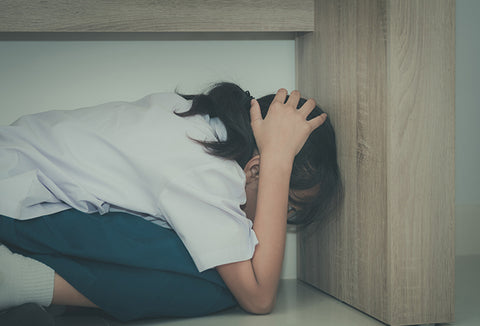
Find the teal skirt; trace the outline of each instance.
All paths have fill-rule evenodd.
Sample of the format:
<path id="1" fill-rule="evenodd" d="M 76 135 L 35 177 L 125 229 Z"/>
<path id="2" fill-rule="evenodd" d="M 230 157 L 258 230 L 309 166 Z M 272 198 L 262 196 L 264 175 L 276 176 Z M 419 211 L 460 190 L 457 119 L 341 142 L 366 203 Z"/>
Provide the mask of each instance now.
<path id="1" fill-rule="evenodd" d="M 45 263 L 53 269 L 82 294 L 108 314 L 122 321 L 127 321 L 144 318 L 200 316 L 220 311 L 237 305 L 236 301 L 215 269 L 211 269 L 200 273 L 183 244 L 174 231 L 158 226 L 139 217 L 123 213 L 87 214 L 74 210 L 69 210 L 29 220 L 22 221 L 0 216 L 0 242 L 6 245 L 13 251 Z"/>

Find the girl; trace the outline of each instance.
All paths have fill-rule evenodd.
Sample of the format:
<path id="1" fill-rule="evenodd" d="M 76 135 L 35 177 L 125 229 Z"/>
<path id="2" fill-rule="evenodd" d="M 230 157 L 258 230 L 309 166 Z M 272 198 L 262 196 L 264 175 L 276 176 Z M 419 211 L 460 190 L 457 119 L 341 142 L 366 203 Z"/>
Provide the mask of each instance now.
<path id="1" fill-rule="evenodd" d="M 256 314 L 270 313 L 274 306 L 283 258 L 287 223 L 304 226 L 321 219 L 337 207 L 341 191 L 334 132 L 329 120 L 312 99 L 302 100 L 297 90 L 288 95 L 285 89 L 256 100 L 234 83 L 219 83 L 207 93 L 198 95 L 154 94 L 132 103 L 117 102 L 71 111 L 52 111 L 24 117 L 0 131 L 0 240 L 5 246 L 0 247 L 1 272 L 4 276 L 0 284 L 0 310 L 27 302 L 97 307 L 122 320 L 163 316 L 190 316 L 214 312 L 238 303 L 244 310 Z M 28 283 L 28 279 L 35 280 L 35 287 Z"/>

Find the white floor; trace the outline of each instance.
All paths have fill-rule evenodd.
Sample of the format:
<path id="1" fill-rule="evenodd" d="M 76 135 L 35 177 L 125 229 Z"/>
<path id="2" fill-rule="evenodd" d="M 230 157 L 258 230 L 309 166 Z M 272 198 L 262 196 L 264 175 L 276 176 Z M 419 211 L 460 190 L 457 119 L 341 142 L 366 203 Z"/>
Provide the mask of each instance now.
<path id="1" fill-rule="evenodd" d="M 80 317 L 60 319 L 57 323 L 58 326 L 91 325 L 140 326 L 204 326 L 217 326 L 224 325 L 231 326 L 244 325 L 267 326 L 299 325 L 306 326 L 310 325 L 321 326 L 327 325 L 344 326 L 375 326 L 384 324 L 365 314 L 304 283 L 293 280 L 283 280 L 279 291 L 277 304 L 273 313 L 269 315 L 261 316 L 250 315 L 237 308 L 213 315 L 199 318 L 178 319 L 162 319 L 139 321 L 126 324 L 118 323 L 108 320 L 95 320 Z M 475 326 L 480 326 L 480 256 L 457 256 L 456 261 L 456 286 L 455 323 L 442 325 Z"/>

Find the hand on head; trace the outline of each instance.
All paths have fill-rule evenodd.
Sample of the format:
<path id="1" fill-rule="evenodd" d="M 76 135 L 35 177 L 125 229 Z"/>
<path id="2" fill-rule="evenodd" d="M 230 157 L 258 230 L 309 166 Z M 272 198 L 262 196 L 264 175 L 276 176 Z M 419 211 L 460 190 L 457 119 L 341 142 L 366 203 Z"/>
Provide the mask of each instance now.
<path id="1" fill-rule="evenodd" d="M 262 118 L 260 107 L 258 103 L 254 98 L 251 102 L 251 107 L 250 111 L 251 119 L 251 124 L 255 138 L 260 154 L 265 155 L 274 155 L 281 159 L 293 159 L 303 146 L 311 133 L 314 130 L 323 124 L 327 117 L 325 113 L 310 120 L 306 120 L 308 116 L 316 106 L 314 99 L 310 99 L 305 102 L 301 108 L 297 109 L 297 106 L 300 99 L 300 91 L 292 91 L 287 101 L 285 102 L 288 93 L 286 89 L 281 89 L 277 91 L 265 118 Z"/>

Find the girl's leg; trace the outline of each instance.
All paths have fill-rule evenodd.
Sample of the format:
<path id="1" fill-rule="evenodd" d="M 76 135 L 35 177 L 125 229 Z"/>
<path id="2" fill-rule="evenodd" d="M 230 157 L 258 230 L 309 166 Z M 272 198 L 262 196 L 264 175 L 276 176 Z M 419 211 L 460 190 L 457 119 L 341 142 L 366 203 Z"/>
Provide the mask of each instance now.
<path id="1" fill-rule="evenodd" d="M 43 306 L 47 306 L 51 304 L 54 286 L 54 270 L 48 266 L 34 259 L 12 252 L 4 245 L 0 244 L 0 310 L 6 309 L 26 303 L 36 303 Z"/>
<path id="2" fill-rule="evenodd" d="M 79 292 L 63 278 L 59 274 L 55 273 L 54 278 L 54 290 L 53 295 L 52 304 L 59 305 L 79 306 L 84 307 L 90 307 L 99 308 Z"/>
<path id="3" fill-rule="evenodd" d="M 20 221 L 0 216 L 0 242 L 8 243 L 18 253 L 35 259 L 51 267 L 54 271 L 51 276 L 53 293 L 54 277 L 56 282 L 53 303 L 63 305 L 80 305 L 93 306 L 92 301 L 106 313 L 122 321 L 163 316 L 197 316 L 211 313 L 234 306 L 236 302 L 215 269 L 199 273 L 193 261 L 178 235 L 174 231 L 163 228 L 141 218 L 123 213 L 110 213 L 106 215 L 87 214 L 72 210 L 51 215 L 24 221 Z M 78 294 L 79 289 L 84 296 Z"/>
<path id="4" fill-rule="evenodd" d="M 53 270 L 44 264 L 34 259 L 19 254 L 13 253 L 5 246 L 0 244 L 0 260 L 1 264 L 0 271 L 0 310 L 23 304 L 33 302 L 45 306 L 52 304 L 88 307 L 98 307 L 85 297 Z"/>

